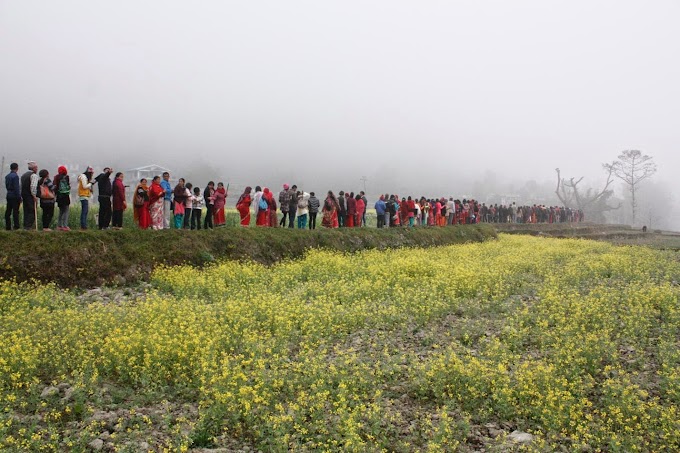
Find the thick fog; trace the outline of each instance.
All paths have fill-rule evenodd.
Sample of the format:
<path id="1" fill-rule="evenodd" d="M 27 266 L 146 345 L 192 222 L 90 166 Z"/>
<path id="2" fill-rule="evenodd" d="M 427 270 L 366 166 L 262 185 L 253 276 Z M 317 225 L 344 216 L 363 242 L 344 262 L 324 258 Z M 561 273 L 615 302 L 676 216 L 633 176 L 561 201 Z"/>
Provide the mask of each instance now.
<path id="1" fill-rule="evenodd" d="M 286 181 L 315 191 L 364 189 L 370 194 L 396 191 L 400 194 L 475 196 L 482 200 L 497 192 L 521 193 L 527 182 L 552 195 L 558 166 L 565 176 L 586 176 L 586 185 L 599 186 L 605 177 L 600 164 L 612 161 L 624 149 L 638 149 L 653 156 L 660 169 L 652 180 L 671 210 L 677 203 L 680 181 L 675 175 L 680 163 L 680 1 L 632 1 L 366 1 L 127 1 L 123 2 L 0 0 L 0 152 L 8 162 L 32 159 L 48 164 L 113 165 L 118 170 L 155 163 L 171 169 L 174 176 L 222 180 L 234 187 L 259 184 L 277 189 Z M 623 185 L 616 184 L 617 196 L 624 199 Z M 676 220 L 680 207 L 664 217 Z M 671 225 L 680 231 L 680 219 Z"/>

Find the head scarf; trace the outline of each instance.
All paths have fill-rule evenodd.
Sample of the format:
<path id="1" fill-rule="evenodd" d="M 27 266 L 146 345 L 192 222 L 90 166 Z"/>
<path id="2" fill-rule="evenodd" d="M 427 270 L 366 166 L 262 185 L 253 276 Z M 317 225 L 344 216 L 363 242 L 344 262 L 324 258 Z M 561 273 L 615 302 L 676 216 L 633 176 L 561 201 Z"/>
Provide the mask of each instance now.
<path id="1" fill-rule="evenodd" d="M 67 173 L 67 168 L 64 166 L 59 166 L 58 169 L 58 174 L 62 175 L 66 175 Z"/>
<path id="2" fill-rule="evenodd" d="M 245 198 L 249 196 L 252 190 L 252 187 L 248 186 L 247 186 L 244 191 L 244 192 L 239 198 L 237 205 L 241 203 Z"/>

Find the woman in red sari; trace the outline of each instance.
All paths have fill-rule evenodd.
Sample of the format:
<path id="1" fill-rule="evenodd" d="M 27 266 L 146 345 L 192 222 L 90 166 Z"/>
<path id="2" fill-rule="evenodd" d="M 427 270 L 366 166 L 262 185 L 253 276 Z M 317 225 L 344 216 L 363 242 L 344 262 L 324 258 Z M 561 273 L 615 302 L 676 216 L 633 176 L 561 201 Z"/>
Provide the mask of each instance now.
<path id="1" fill-rule="evenodd" d="M 277 211 L 277 204 L 273 192 L 269 192 L 268 200 L 270 215 L 270 227 L 276 228 L 279 227 Z"/>
<path id="2" fill-rule="evenodd" d="M 240 218 L 240 225 L 244 227 L 249 227 L 251 219 L 250 216 L 250 209 L 251 199 L 250 194 L 253 189 L 249 186 L 245 188 L 244 193 L 243 193 L 239 198 L 236 204 L 236 207 L 239 212 Z"/>
<path id="3" fill-rule="evenodd" d="M 149 208 L 151 219 L 151 225 L 152 229 L 157 230 L 163 229 L 163 208 L 165 191 L 160 184 L 161 179 L 159 175 L 153 178 L 151 186 L 149 190 Z"/>
<path id="4" fill-rule="evenodd" d="M 356 209 L 356 201 L 354 197 L 354 193 L 352 192 L 346 197 L 347 215 L 347 222 L 346 227 L 355 227 Z"/>
<path id="5" fill-rule="evenodd" d="M 327 196 L 324 202 L 322 210 L 322 226 L 326 228 L 338 228 L 339 224 L 338 221 L 338 217 L 339 205 L 337 200 L 332 191 L 329 191 Z"/>
<path id="6" fill-rule="evenodd" d="M 135 189 L 133 202 L 134 206 L 134 219 L 140 229 L 147 229 L 151 223 L 151 219 L 149 209 L 149 200 L 147 180 L 143 177 Z"/>
<path id="7" fill-rule="evenodd" d="M 228 194 L 222 182 L 218 182 L 218 186 L 213 195 L 213 205 L 214 227 L 225 226 L 226 222 L 225 210 L 226 198 Z"/>
<path id="8" fill-rule="evenodd" d="M 409 211 L 409 207 L 406 198 L 402 198 L 401 202 L 399 206 L 399 213 L 402 227 L 403 226 L 408 226 Z"/>
<path id="9" fill-rule="evenodd" d="M 256 220 L 256 226 L 269 227 L 270 223 L 270 210 L 268 200 L 269 189 L 265 187 L 261 193 L 256 186 L 256 197 L 257 203 L 256 207 L 257 211 Z M 267 206 L 266 208 L 260 207 L 260 199 L 264 199 Z M 257 197 L 258 192 L 261 196 Z"/>

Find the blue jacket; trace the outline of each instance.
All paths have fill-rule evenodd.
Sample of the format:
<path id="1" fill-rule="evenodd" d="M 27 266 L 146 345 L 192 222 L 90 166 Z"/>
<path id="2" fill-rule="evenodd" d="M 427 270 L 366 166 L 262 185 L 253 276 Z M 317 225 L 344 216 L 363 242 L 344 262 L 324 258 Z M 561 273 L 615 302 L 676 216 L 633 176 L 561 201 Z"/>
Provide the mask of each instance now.
<path id="1" fill-rule="evenodd" d="M 16 172 L 10 172 L 5 178 L 5 184 L 7 192 L 6 197 L 8 199 L 21 199 L 21 193 L 20 178 Z"/>
<path id="2" fill-rule="evenodd" d="M 169 182 L 170 181 L 161 180 L 160 184 L 163 189 L 165 193 L 164 200 L 171 201 L 172 197 L 173 190 Z"/>
<path id="3" fill-rule="evenodd" d="M 375 204 L 375 208 L 377 216 L 378 215 L 384 215 L 386 210 L 386 205 L 384 201 L 382 200 L 378 200 Z"/>

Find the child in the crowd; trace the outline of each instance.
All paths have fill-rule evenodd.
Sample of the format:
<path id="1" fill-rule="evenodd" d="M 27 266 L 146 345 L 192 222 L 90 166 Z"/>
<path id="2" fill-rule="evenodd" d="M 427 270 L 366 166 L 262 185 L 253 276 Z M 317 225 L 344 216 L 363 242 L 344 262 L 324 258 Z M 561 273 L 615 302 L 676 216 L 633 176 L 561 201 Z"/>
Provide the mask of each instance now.
<path id="1" fill-rule="evenodd" d="M 193 194 L 191 197 L 192 208 L 191 213 L 191 230 L 195 229 L 200 230 L 201 228 L 201 221 L 202 211 L 205 203 L 199 187 L 195 187 L 193 190 Z"/>
<path id="2" fill-rule="evenodd" d="M 190 223 L 193 209 L 192 200 L 193 195 L 192 190 L 192 183 L 187 183 L 185 187 L 185 196 L 186 194 L 185 203 L 185 212 L 183 224 L 183 229 L 190 229 Z"/>

